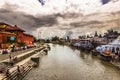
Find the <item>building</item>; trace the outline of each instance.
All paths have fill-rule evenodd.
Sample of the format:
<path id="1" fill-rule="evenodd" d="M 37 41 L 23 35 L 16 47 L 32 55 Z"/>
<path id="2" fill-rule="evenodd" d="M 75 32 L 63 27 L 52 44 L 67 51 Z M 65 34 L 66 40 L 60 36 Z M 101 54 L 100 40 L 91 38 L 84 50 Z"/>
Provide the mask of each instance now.
<path id="1" fill-rule="evenodd" d="M 109 30 L 108 29 L 107 33 L 104 34 L 104 36 L 108 41 L 108 43 L 114 41 L 116 39 L 117 39 L 118 36 L 120 36 L 120 32 L 119 34 L 118 31 L 114 31 L 113 29 Z"/>
<path id="2" fill-rule="evenodd" d="M 28 34 L 26 34 L 24 30 L 17 26 L 18 25 L 12 26 L 11 25 L 1 22 L 0 23 L 0 48 L 9 48 L 7 47 L 14 43 L 16 46 L 21 46 L 22 44 L 27 45 L 33 45 L 34 39 L 34 37 L 32 35 Z"/>

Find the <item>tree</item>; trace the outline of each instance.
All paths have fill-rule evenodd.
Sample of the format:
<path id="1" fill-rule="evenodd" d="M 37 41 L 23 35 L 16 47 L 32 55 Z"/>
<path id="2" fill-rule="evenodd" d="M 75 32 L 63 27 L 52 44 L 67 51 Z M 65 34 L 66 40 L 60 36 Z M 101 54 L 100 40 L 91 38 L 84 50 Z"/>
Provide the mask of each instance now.
<path id="1" fill-rule="evenodd" d="M 102 36 L 103 35 L 99 34 L 99 38 L 102 38 Z"/>
<path id="2" fill-rule="evenodd" d="M 21 46 L 26 46 L 26 44 L 22 42 L 17 43 Z"/>
<path id="3" fill-rule="evenodd" d="M 34 38 L 34 42 L 37 42 L 37 38 L 35 36 Z"/>
<path id="4" fill-rule="evenodd" d="M 85 39 L 87 37 L 84 35 L 80 36 L 77 37 L 80 39 Z"/>
<path id="5" fill-rule="evenodd" d="M 82 36 L 78 36 L 79 39 L 82 39 Z"/>
<path id="6" fill-rule="evenodd" d="M 98 37 L 98 34 L 96 30 L 95 33 L 94 37 Z"/>
<path id="7" fill-rule="evenodd" d="M 88 36 L 87 34 L 87 38 L 90 38 L 89 34 Z"/>
<path id="8" fill-rule="evenodd" d="M 52 41 L 56 41 L 59 40 L 59 37 L 57 36 L 53 37 L 52 36 Z"/>

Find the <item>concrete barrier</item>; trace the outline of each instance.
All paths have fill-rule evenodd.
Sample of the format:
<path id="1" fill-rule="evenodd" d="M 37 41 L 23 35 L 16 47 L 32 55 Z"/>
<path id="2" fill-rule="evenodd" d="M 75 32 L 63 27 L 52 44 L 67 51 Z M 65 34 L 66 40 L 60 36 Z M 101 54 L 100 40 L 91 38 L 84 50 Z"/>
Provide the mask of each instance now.
<path id="1" fill-rule="evenodd" d="M 17 61 L 13 63 L 17 63 L 25 59 L 26 59 L 26 58 L 31 56 L 44 49 L 46 47 L 42 47 L 37 49 L 24 53 L 26 54 L 23 54 L 17 56 Z M 3 63 L 7 65 L 10 64 L 10 60 L 8 59 L 6 60 L 4 60 L 0 62 L 1 63 Z"/>

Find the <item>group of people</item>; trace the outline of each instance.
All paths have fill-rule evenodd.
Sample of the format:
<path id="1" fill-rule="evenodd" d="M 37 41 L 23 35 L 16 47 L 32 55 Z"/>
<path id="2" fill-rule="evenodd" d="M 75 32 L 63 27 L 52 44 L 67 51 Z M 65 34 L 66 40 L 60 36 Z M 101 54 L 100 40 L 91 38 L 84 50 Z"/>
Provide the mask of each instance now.
<path id="1" fill-rule="evenodd" d="M 109 55 L 110 53 L 114 54 L 112 56 L 112 61 L 115 62 L 119 62 L 120 60 L 120 48 L 118 47 L 110 47 L 108 48 L 106 47 L 105 53 Z"/>
<path id="2" fill-rule="evenodd" d="M 17 56 L 13 57 L 12 58 L 11 54 L 9 54 L 10 64 L 11 66 L 15 65 L 13 64 L 16 63 L 18 59 Z"/>
<path id="3" fill-rule="evenodd" d="M 112 61 L 116 62 L 120 62 L 120 48 L 118 46 L 115 51 L 113 49 L 114 53 L 113 51 L 114 55 L 112 57 Z"/>
<path id="4" fill-rule="evenodd" d="M 2 54 L 5 54 L 9 53 L 8 49 L 3 49 L 2 52 Z"/>

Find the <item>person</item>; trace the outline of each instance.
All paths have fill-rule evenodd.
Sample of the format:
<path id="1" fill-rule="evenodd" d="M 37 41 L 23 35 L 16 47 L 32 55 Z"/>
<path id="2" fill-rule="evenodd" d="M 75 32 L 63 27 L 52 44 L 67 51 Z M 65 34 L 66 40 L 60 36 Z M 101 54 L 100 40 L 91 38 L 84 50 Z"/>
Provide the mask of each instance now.
<path id="1" fill-rule="evenodd" d="M 116 50 L 117 53 L 119 51 L 119 47 L 117 47 Z"/>
<path id="2" fill-rule="evenodd" d="M 8 52 L 7 48 L 6 50 L 5 48 L 5 54 L 9 53 Z"/>
<path id="3" fill-rule="evenodd" d="M 12 46 L 12 50 L 10 51 L 14 52 L 15 48 L 15 47 L 14 43 Z"/>
<path id="4" fill-rule="evenodd" d="M 118 53 L 115 53 L 112 58 L 113 63 L 114 62 L 117 62 L 118 60 Z"/>
<path id="5" fill-rule="evenodd" d="M 109 51 L 112 52 L 112 47 L 109 47 Z"/>
<path id="6" fill-rule="evenodd" d="M 112 48 L 112 53 L 114 53 L 115 52 L 115 48 L 113 46 Z"/>
<path id="7" fill-rule="evenodd" d="M 9 56 L 10 61 L 12 57 L 10 53 Z"/>
<path id="8" fill-rule="evenodd" d="M 17 62 L 17 57 L 16 55 L 13 59 L 14 62 Z"/>
<path id="9" fill-rule="evenodd" d="M 19 79 L 21 75 L 21 71 L 19 65 L 17 67 L 17 76 L 18 80 L 19 80 Z"/>
<path id="10" fill-rule="evenodd" d="M 20 68 L 18 64 L 17 68 L 17 72 L 20 73 Z"/>
<path id="11" fill-rule="evenodd" d="M 2 54 L 5 54 L 5 49 L 3 49 L 2 52 Z"/>
<path id="12" fill-rule="evenodd" d="M 119 49 L 118 54 L 119 60 L 118 60 L 120 63 L 120 51 Z"/>
<path id="13" fill-rule="evenodd" d="M 6 71 L 6 77 L 10 77 L 10 73 L 8 68 Z"/>
<path id="14" fill-rule="evenodd" d="M 10 63 L 9 61 L 10 66 L 14 66 L 14 62 L 13 59 L 10 59 Z"/>
<path id="15" fill-rule="evenodd" d="M 22 64 L 21 66 L 21 71 L 24 71 L 25 69 L 25 68 Z"/>

